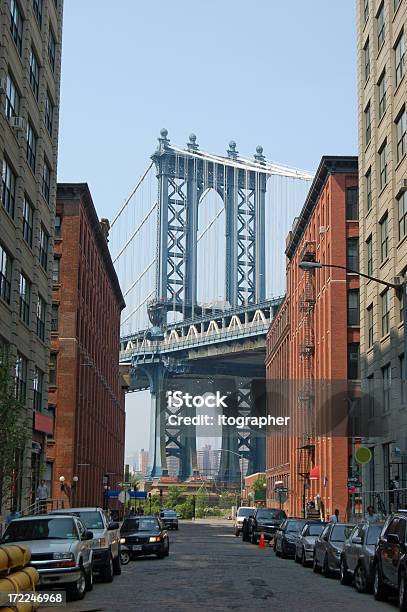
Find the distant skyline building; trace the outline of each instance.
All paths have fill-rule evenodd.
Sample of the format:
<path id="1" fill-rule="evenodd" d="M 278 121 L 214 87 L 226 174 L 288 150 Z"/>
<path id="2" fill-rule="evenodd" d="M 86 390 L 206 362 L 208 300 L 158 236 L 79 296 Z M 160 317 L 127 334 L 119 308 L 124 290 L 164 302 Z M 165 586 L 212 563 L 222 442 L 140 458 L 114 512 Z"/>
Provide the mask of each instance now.
<path id="1" fill-rule="evenodd" d="M 139 452 L 138 466 L 138 470 L 142 476 L 146 476 L 147 475 L 149 454 L 147 450 L 143 449 L 142 448 Z"/>

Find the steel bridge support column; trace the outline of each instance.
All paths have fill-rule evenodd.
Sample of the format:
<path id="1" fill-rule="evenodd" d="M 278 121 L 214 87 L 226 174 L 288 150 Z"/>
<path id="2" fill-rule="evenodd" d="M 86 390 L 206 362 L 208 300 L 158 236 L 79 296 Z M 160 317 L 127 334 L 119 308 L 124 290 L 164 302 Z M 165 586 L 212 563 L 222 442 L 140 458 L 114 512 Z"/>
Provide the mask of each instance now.
<path id="1" fill-rule="evenodd" d="M 151 409 L 150 434 L 149 463 L 148 471 L 150 476 L 154 477 L 168 474 L 166 452 L 166 438 L 165 434 L 166 422 L 166 406 L 167 402 L 165 389 L 166 369 L 162 364 L 152 364 L 147 368 L 143 368 L 148 374 L 150 381 Z"/>
<path id="2" fill-rule="evenodd" d="M 220 481 L 229 482 L 240 482 L 240 466 L 238 452 L 239 445 L 238 440 L 238 431 L 234 425 L 222 425 L 222 436 L 221 451 L 232 451 L 230 452 L 221 452 L 221 457 L 218 476 Z M 223 411 L 223 415 L 228 416 L 236 416 L 236 397 L 233 393 L 227 400 L 227 407 Z"/>
<path id="3" fill-rule="evenodd" d="M 235 168 L 227 168 L 227 186 L 224 197 L 225 201 L 226 225 L 226 260 L 225 264 L 226 268 L 225 274 L 226 284 L 226 300 L 234 307 L 238 306 L 237 289 L 237 197 L 237 172 Z"/>

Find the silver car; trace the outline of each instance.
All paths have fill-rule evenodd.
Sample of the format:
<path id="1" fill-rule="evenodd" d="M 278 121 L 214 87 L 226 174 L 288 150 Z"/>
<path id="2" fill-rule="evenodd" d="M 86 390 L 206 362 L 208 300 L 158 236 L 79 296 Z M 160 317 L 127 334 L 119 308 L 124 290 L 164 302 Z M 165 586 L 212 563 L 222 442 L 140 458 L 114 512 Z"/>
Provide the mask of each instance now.
<path id="1" fill-rule="evenodd" d="M 327 524 L 319 537 L 316 538 L 315 544 L 313 562 L 313 568 L 314 572 L 323 571 L 325 577 L 329 577 L 334 573 L 339 572 L 340 562 L 345 540 L 353 529 L 354 525 L 343 523 L 336 523 L 332 522 Z"/>
<path id="2" fill-rule="evenodd" d="M 304 526 L 297 541 L 295 555 L 295 561 L 302 564 L 305 567 L 313 561 L 315 543 L 316 539 L 322 532 L 326 525 L 326 523 L 314 521 L 309 521 Z"/>
<path id="3" fill-rule="evenodd" d="M 350 584 L 354 581 L 356 589 L 360 592 L 366 592 L 372 589 L 372 565 L 377 541 L 383 527 L 383 524 L 378 523 L 362 522 L 354 528 L 349 537 L 345 540 L 343 552 L 341 557 L 340 572 L 342 584 Z"/>
<path id="4" fill-rule="evenodd" d="M 52 587 L 65 588 L 70 599 L 78 600 L 84 598 L 86 590 L 91 590 L 93 585 L 92 551 L 91 544 L 93 533 L 87 530 L 78 518 L 68 515 L 41 515 L 25 517 L 13 520 L 8 526 L 0 542 L 4 545 L 13 544 L 25 544 L 31 549 L 31 565 L 38 570 L 40 577 L 40 585 L 48 589 Z"/>

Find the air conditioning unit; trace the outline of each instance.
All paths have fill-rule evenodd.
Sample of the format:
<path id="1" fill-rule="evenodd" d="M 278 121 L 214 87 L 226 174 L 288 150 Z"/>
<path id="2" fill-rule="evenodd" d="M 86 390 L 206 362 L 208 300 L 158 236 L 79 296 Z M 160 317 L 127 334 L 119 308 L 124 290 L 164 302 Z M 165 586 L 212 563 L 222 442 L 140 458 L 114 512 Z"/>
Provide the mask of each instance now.
<path id="1" fill-rule="evenodd" d="M 319 234 L 323 234 L 327 232 L 327 227 L 325 226 L 320 226 L 319 229 Z"/>
<path id="2" fill-rule="evenodd" d="M 396 196 L 397 199 L 404 193 L 407 191 L 407 179 L 401 179 L 399 182 L 397 191 Z"/>
<path id="3" fill-rule="evenodd" d="M 22 117 L 14 116 L 9 119 L 9 123 L 12 128 L 18 130 L 25 130 L 26 126 L 26 122 L 24 118 Z"/>
<path id="4" fill-rule="evenodd" d="M 392 284 L 399 286 L 401 286 L 403 284 L 403 280 L 402 276 L 394 276 L 392 280 Z"/>

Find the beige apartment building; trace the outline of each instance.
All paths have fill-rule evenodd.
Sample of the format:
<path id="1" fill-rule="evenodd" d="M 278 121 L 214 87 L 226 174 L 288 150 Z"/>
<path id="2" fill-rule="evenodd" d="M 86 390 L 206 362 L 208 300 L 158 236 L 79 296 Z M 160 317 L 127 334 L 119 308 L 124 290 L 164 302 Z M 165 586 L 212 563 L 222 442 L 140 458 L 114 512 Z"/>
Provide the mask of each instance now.
<path id="1" fill-rule="evenodd" d="M 32 503 L 40 477 L 50 481 L 50 466 L 44 463 L 47 436 L 52 434 L 53 420 L 47 404 L 53 261 L 53 245 L 56 198 L 56 182 L 63 0 L 0 0 L 0 29 L 1 33 L 0 56 L 0 159 L 2 174 L 2 184 L 0 208 L 0 342 L 3 354 L 4 348 L 15 371 L 16 396 L 26 405 L 33 427 L 21 468 L 17 470 L 11 500 L 9 495 L 4 513 L 12 507 L 20 508 Z"/>
<path id="2" fill-rule="evenodd" d="M 407 270 L 407 140 L 406 132 L 407 70 L 405 49 L 407 40 L 407 0 L 358 0 L 358 121 L 359 143 L 359 182 L 360 272 L 391 283 L 401 283 Z M 404 363 L 402 298 L 400 292 L 371 280 L 360 278 L 361 337 L 360 341 L 362 382 L 365 389 L 370 390 L 370 397 L 365 406 L 364 432 L 370 435 L 362 440 L 372 450 L 372 459 L 363 471 L 364 491 L 383 491 L 384 502 L 391 505 L 392 495 L 385 492 L 394 478 L 398 475 L 400 488 L 407 487 L 407 397 L 402 385 Z M 374 502 L 376 498 L 372 493 L 369 500 Z"/>

